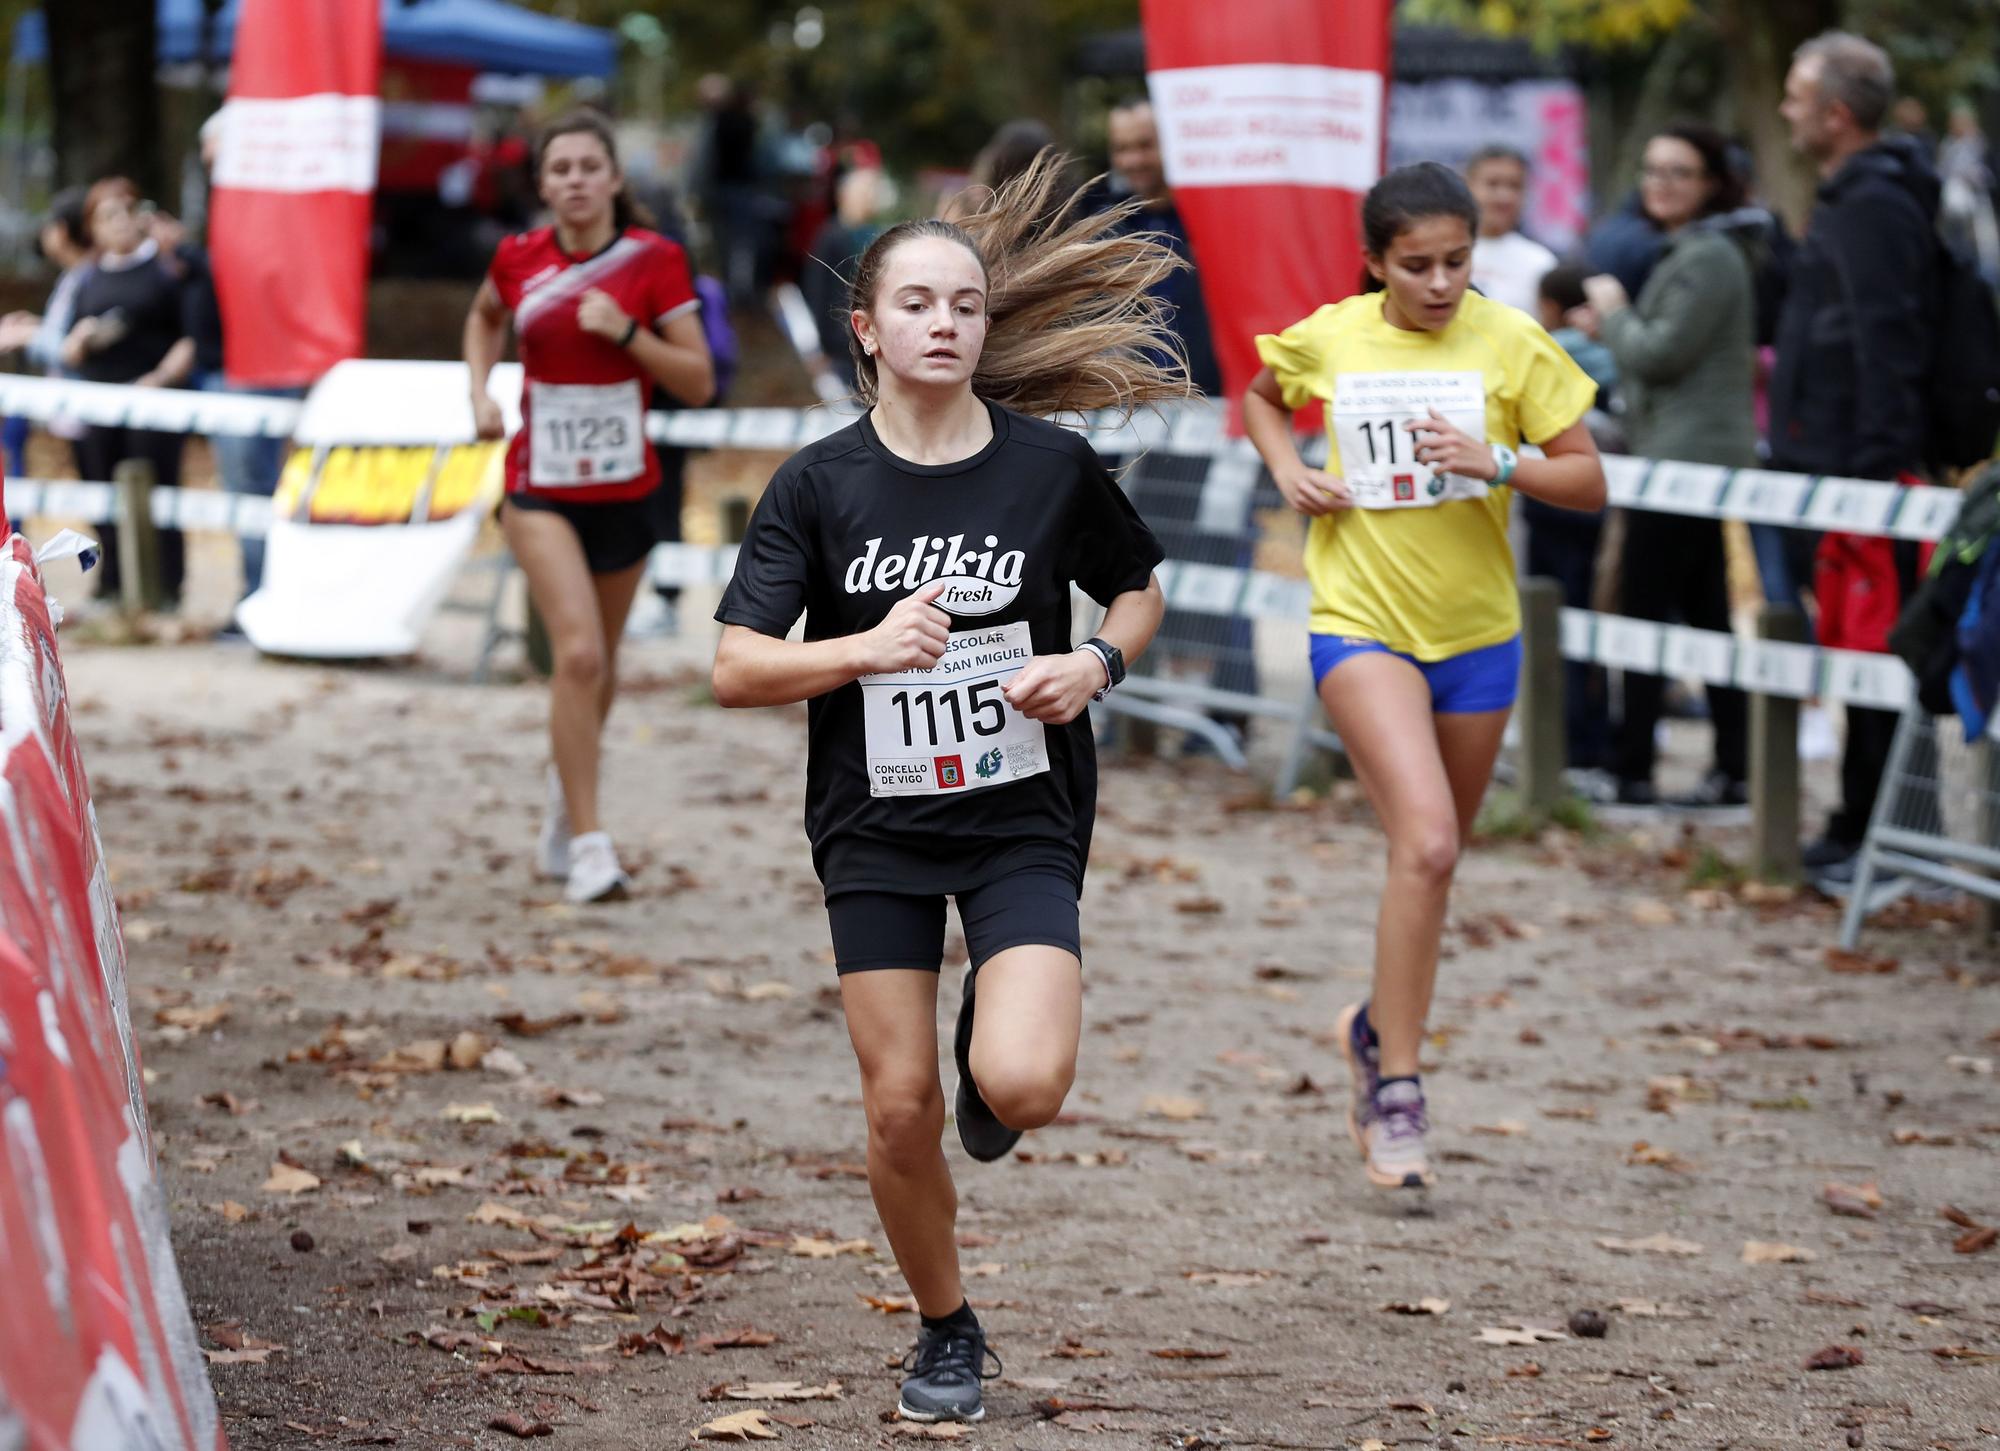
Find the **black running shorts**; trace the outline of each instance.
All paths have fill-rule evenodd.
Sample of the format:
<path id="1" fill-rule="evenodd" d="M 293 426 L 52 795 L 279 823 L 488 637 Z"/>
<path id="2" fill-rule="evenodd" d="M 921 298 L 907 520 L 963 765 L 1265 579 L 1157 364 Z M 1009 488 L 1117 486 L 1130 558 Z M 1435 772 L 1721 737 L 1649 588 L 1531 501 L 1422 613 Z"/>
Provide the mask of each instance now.
<path id="1" fill-rule="evenodd" d="M 1028 945 L 1052 946 L 1081 957 L 1077 885 L 1064 873 L 1027 869 L 955 896 L 972 966 L 976 969 L 1001 951 Z M 826 900 L 838 973 L 900 968 L 937 972 L 941 967 L 946 925 L 946 897 L 854 890 L 837 894 Z"/>
<path id="2" fill-rule="evenodd" d="M 567 502 L 538 495 L 508 494 L 507 503 L 515 508 L 558 515 L 570 524 L 581 543 L 589 571 L 595 575 L 618 573 L 646 559 L 657 537 L 652 493 L 633 500 L 595 503 Z"/>

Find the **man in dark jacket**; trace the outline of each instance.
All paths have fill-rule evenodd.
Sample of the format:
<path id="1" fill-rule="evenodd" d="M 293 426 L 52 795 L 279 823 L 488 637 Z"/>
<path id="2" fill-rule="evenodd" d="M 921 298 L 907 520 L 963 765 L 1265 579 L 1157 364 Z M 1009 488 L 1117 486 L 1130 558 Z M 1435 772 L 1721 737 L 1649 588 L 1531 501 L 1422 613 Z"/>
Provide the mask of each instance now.
<path id="1" fill-rule="evenodd" d="M 1893 67 L 1881 48 L 1852 34 L 1830 31 L 1800 46 L 1788 75 L 1782 111 L 1795 147 L 1814 161 L 1822 177 L 1806 234 L 1793 262 L 1777 332 L 1777 362 L 1770 389 L 1770 465 L 1779 470 L 1916 482 L 1925 457 L 1925 387 L 1931 361 L 1939 250 L 1934 225 L 1940 189 L 1935 172 L 1914 141 L 1879 134 L 1895 92 Z M 1822 646 L 1879 652 L 1917 573 L 1915 546 L 1880 538 L 1828 533 L 1818 544 L 1813 571 Z M 1842 769 L 1843 805 L 1805 855 L 1808 870 L 1840 880 L 1866 832 L 1895 725 L 1894 712 L 1850 706 Z"/>

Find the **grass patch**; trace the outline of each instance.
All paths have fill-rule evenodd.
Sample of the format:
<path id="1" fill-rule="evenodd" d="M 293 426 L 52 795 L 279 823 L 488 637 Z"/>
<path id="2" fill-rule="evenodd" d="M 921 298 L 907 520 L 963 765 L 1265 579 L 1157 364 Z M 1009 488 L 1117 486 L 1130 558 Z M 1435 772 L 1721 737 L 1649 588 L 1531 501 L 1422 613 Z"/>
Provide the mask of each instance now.
<path id="1" fill-rule="evenodd" d="M 1686 885 L 1691 889 L 1715 888 L 1734 890 L 1741 887 L 1748 878 L 1748 873 L 1742 865 L 1729 859 L 1711 845 L 1702 843 L 1687 868 Z"/>
<path id="2" fill-rule="evenodd" d="M 1546 812 L 1528 809 L 1517 790 L 1505 789 L 1490 793 L 1474 825 L 1474 837 L 1498 841 L 1535 839 L 1552 825 L 1588 840 L 1596 838 L 1602 832 L 1590 803 L 1582 797 L 1571 794 L 1562 797 Z"/>

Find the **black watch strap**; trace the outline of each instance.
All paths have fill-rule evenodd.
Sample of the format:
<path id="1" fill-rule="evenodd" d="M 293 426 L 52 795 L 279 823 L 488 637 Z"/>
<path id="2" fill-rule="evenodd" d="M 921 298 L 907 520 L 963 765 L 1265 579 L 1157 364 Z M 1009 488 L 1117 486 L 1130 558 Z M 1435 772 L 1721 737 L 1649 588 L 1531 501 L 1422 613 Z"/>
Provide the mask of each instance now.
<path id="1" fill-rule="evenodd" d="M 1122 683 L 1127 673 L 1122 650 L 1099 637 L 1093 637 L 1085 643 L 1100 652 L 1106 664 L 1109 677 L 1109 687 L 1115 687 Z"/>

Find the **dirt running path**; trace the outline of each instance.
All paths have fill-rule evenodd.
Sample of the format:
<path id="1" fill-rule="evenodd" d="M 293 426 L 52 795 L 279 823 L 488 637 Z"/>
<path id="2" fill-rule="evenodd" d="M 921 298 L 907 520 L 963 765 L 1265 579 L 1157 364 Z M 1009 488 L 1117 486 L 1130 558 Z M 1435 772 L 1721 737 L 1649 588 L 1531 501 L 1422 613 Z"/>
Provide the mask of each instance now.
<path id="1" fill-rule="evenodd" d="M 1382 849 L 1350 787 L 1308 808 L 1261 809 L 1229 775 L 1158 763 L 1110 768 L 1086 908 L 1088 1032 L 1071 1116 L 998 1166 L 959 1165 L 969 1282 L 1006 1364 L 973 1444 L 1028 1448 L 1473 1446 L 1953 1447 L 2000 1445 L 2000 1250 L 1958 1254 L 1941 1205 L 2000 1222 L 2000 967 L 1959 923 L 1911 918 L 1868 939 L 1881 972 L 1832 971 L 1832 909 L 1688 888 L 1689 851 L 1668 840 L 1489 844 L 1463 868 L 1428 1073 L 1445 1178 L 1431 1218 L 1397 1218 L 1364 1190 L 1341 1125 L 1343 1079 L 1324 1029 L 1364 984 Z M 69 674 L 124 916 L 177 1246 L 235 1447 L 514 1445 L 495 1418 L 553 1427 L 553 1446 L 663 1448 L 719 1417 L 762 1409 L 781 1446 L 901 1445 L 891 1364 L 913 1338 L 858 1165 L 863 1123 L 799 817 L 802 713 L 723 714 L 702 700 L 697 645 L 640 649 L 609 747 L 610 817 L 638 877 L 637 901 L 576 912 L 527 874 L 540 794 L 542 692 L 529 684 L 473 688 L 437 668 L 330 672 L 216 647 L 78 647 Z M 712 1387 L 840 1384 L 839 1399 L 705 1401 Z M 1553 1337 L 1581 1309 L 1604 1311 L 1604 1338 Z M 1806 1360 L 1834 1345 L 1858 1350 L 1861 1365 L 1814 1373 Z M 1854 1218 L 1822 1202 L 1829 1181 L 1861 1188 Z"/>

